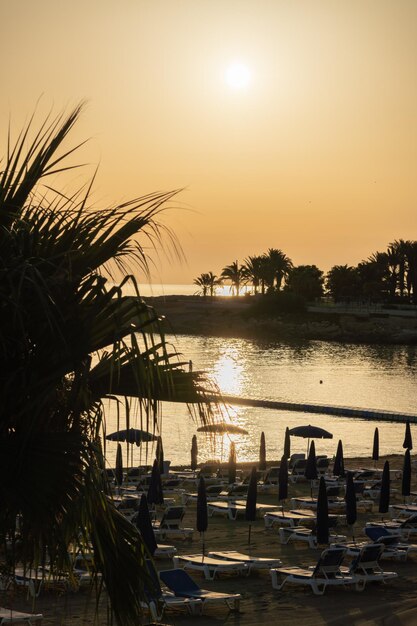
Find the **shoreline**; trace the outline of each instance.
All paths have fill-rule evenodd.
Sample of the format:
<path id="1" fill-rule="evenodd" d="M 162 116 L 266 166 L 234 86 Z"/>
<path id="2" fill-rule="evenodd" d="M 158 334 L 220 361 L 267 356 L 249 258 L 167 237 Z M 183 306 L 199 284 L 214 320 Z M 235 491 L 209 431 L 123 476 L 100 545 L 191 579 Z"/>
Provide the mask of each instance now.
<path id="1" fill-rule="evenodd" d="M 247 297 L 231 298 L 209 298 L 177 295 L 179 296 L 161 296 L 145 298 L 146 302 L 153 307 L 162 318 L 162 329 L 166 333 L 252 339 L 271 341 L 299 341 L 318 340 L 345 343 L 395 345 L 417 345 L 417 317 L 403 317 L 381 313 L 309 312 L 276 316 L 254 316 L 251 311 L 252 301 Z"/>

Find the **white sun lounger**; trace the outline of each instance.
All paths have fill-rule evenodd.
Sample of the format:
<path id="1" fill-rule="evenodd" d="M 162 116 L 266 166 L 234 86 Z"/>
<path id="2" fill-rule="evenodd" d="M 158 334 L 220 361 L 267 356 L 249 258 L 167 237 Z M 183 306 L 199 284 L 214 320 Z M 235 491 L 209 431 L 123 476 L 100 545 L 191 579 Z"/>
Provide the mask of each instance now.
<path id="1" fill-rule="evenodd" d="M 279 567 L 283 564 L 280 559 L 254 556 L 245 554 L 235 551 L 216 551 L 208 553 L 208 556 L 218 559 L 229 561 L 236 561 L 244 563 L 248 566 L 249 572 L 253 569 L 259 570 Z"/>
<path id="2" fill-rule="evenodd" d="M 293 528 L 287 527 L 283 527 L 279 529 L 280 540 L 281 544 L 287 544 L 291 541 L 306 541 L 311 549 L 317 548 L 317 541 L 316 536 L 310 528 L 297 526 Z M 343 535 L 329 534 L 329 542 L 334 543 L 341 543 L 346 541 L 346 536 Z"/>
<path id="3" fill-rule="evenodd" d="M 286 584 L 292 584 L 305 586 L 309 586 L 315 595 L 323 595 L 328 586 L 343 586 L 352 585 L 356 582 L 353 576 L 348 573 L 342 572 L 341 567 L 345 553 L 345 548 L 336 548 L 330 547 L 322 552 L 315 566 L 310 568 L 296 567 L 289 567 L 270 569 L 273 589 L 282 590 Z"/>
<path id="4" fill-rule="evenodd" d="M 186 570 L 195 570 L 203 573 L 206 579 L 213 580 L 215 576 L 221 573 L 231 573 L 248 575 L 249 571 L 248 565 L 241 561 L 234 561 L 214 558 L 210 556 L 204 556 L 200 554 L 193 555 L 178 555 L 173 558 L 174 563 L 174 567 L 178 568 L 180 567 Z"/>
<path id="5" fill-rule="evenodd" d="M 6 624 L 25 623 L 29 625 L 29 626 L 43 619 L 43 614 L 32 614 L 19 611 L 16 611 L 12 609 L 0 607 L 0 625 Z"/>
<path id="6" fill-rule="evenodd" d="M 303 513 L 292 511 L 285 511 L 284 513 L 281 511 L 272 511 L 264 515 L 265 528 L 273 528 L 275 525 L 295 527 L 301 524 L 305 523 L 310 520 L 314 521 L 316 518 L 315 514 L 311 511 L 306 511 Z"/>

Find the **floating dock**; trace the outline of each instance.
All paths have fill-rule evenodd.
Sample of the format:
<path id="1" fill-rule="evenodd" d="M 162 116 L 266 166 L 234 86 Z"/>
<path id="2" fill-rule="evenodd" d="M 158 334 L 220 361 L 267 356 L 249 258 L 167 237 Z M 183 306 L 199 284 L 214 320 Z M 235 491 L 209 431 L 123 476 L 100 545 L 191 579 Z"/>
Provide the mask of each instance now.
<path id="1" fill-rule="evenodd" d="M 373 420 L 380 421 L 405 422 L 408 420 L 412 423 L 417 423 L 417 415 L 405 413 L 398 413 L 390 411 L 385 411 L 381 409 L 374 409 L 356 408 L 340 406 L 302 403 L 283 401 L 259 400 L 226 395 L 222 397 L 223 401 L 232 405 L 239 405 L 257 407 L 269 409 L 281 410 L 338 416 Z"/>

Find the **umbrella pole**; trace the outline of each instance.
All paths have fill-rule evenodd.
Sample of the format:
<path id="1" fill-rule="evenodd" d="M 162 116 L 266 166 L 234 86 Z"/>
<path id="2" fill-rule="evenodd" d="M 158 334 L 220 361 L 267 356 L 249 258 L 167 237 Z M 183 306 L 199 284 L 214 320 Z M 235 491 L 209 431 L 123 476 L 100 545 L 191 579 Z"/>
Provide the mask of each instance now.
<path id="1" fill-rule="evenodd" d="M 249 523 L 248 538 L 248 544 L 250 547 L 251 539 L 251 523 Z"/>
<path id="2" fill-rule="evenodd" d="M 203 558 L 204 560 L 205 552 L 205 533 L 203 532 L 201 533 L 202 539 L 202 552 Z"/>

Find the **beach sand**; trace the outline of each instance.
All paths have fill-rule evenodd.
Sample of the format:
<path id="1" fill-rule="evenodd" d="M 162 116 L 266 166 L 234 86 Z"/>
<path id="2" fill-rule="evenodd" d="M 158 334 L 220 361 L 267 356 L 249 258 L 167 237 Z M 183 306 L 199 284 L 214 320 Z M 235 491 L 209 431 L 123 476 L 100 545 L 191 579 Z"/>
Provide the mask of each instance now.
<path id="1" fill-rule="evenodd" d="M 229 613 L 225 605 L 212 605 L 205 609 L 205 615 L 201 617 L 190 616 L 182 612 L 169 610 L 164 616 L 162 623 L 178 626 L 197 624 L 201 626 L 232 624 L 243 626 L 278 623 L 283 626 L 319 626 L 323 625 L 348 626 L 409 626 L 417 624 L 417 555 L 404 562 L 385 560 L 382 563 L 385 570 L 398 572 L 399 578 L 387 584 L 369 584 L 363 592 L 348 589 L 328 588 L 324 596 L 315 596 L 309 588 L 288 586 L 282 591 L 277 591 L 272 588 L 269 571 L 255 572 L 249 578 L 224 575 L 214 581 L 207 581 L 198 573 L 192 573 L 198 583 L 204 588 L 228 592 L 238 592 L 242 594 L 241 613 Z M 65 625 L 107 624 L 107 602 L 104 593 L 96 612 L 95 598 L 85 590 L 76 594 L 59 595 L 51 592 L 41 594 L 34 605 L 20 592 L 14 594 L 13 605 L 18 610 L 35 611 L 44 613 L 43 626 Z M 252 526 L 250 551 L 253 555 L 281 558 L 285 565 L 310 565 L 316 563 L 320 550 L 312 550 L 302 544 L 292 543 L 285 545 L 280 544 L 277 530 L 265 530 L 263 519 L 259 519 Z M 231 550 L 248 551 L 248 524 L 243 520 L 231 521 L 223 517 L 209 517 L 209 526 L 206 535 L 206 550 Z M 195 532 L 193 542 L 175 542 L 180 554 L 201 553 L 201 540 Z M 355 539 L 364 539 L 362 528 L 368 519 L 381 519 L 381 514 L 360 513 L 355 528 Z M 373 467 L 373 463 L 368 458 L 346 460 L 346 468 Z M 309 494 L 310 488 L 306 482 L 290 486 L 290 496 Z M 184 526 L 195 526 L 196 505 L 188 505 Z M 257 501 L 269 504 L 278 502 L 276 493 L 268 495 L 260 493 Z M 402 456 L 388 457 L 391 469 L 402 468 Z M 157 560 L 158 569 L 170 569 L 171 561 Z M 350 535 L 342 520 L 337 528 L 339 533 Z M 401 483 L 392 481 L 392 488 L 401 488 Z M 397 495 L 391 502 L 402 502 L 401 496 Z M 414 475 L 412 487 L 417 488 L 417 481 Z M 384 459 L 378 462 L 378 467 L 382 468 Z M 4 596 L 2 601 L 3 607 L 7 600 Z M 143 623 L 151 623 L 146 618 Z"/>

